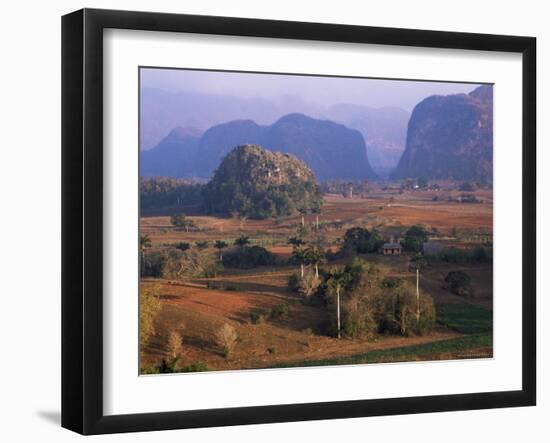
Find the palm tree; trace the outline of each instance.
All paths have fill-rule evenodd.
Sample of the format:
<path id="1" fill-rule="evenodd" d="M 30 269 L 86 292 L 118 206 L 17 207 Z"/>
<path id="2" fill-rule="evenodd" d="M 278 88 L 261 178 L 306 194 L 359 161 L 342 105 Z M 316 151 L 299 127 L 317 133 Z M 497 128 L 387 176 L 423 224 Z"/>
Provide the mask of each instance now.
<path id="1" fill-rule="evenodd" d="M 341 331 L 340 308 L 340 300 L 341 292 L 344 288 L 348 280 L 348 276 L 343 269 L 334 267 L 330 270 L 328 279 L 327 281 L 328 291 L 336 296 L 336 301 L 337 309 L 336 313 L 337 319 L 337 334 L 339 340 L 341 337 Z"/>
<path id="2" fill-rule="evenodd" d="M 245 236 L 246 235 L 242 235 L 234 241 L 234 244 L 239 247 L 242 248 L 250 243 L 249 237 Z"/>
<path id="3" fill-rule="evenodd" d="M 307 263 L 314 265 L 315 269 L 315 276 L 319 278 L 319 264 L 326 262 L 326 253 L 324 249 L 319 247 L 313 246 L 315 247 L 308 247 L 305 251 L 305 258 Z"/>
<path id="4" fill-rule="evenodd" d="M 175 248 L 180 250 L 183 252 L 184 252 L 191 248 L 191 247 L 190 243 L 186 242 L 179 242 L 175 244 Z"/>
<path id="5" fill-rule="evenodd" d="M 196 241 L 195 244 L 197 248 L 197 249 L 202 250 L 207 249 L 209 245 L 208 241 Z"/>
<path id="6" fill-rule="evenodd" d="M 152 243 L 150 237 L 146 234 L 144 235 L 140 235 L 140 249 L 142 252 L 147 248 L 152 246 Z"/>
<path id="7" fill-rule="evenodd" d="M 300 246 L 295 246 L 293 249 L 292 257 L 293 255 L 294 260 L 300 264 L 300 273 L 302 280 L 304 277 L 304 265 L 307 261 L 306 253 L 304 248 Z"/>
<path id="8" fill-rule="evenodd" d="M 420 305 L 419 282 L 419 273 L 420 269 L 424 269 L 428 263 L 422 253 L 418 253 L 413 257 L 411 258 L 410 263 L 410 267 L 415 268 L 416 272 L 416 318 L 418 323 L 420 320 Z"/>
<path id="9" fill-rule="evenodd" d="M 150 238 L 147 234 L 143 235 L 140 235 L 140 250 L 141 260 L 143 261 L 145 253 L 145 249 L 150 247 L 152 246 L 152 242 Z"/>
<path id="10" fill-rule="evenodd" d="M 219 260 L 222 261 L 223 259 L 222 250 L 228 246 L 228 245 L 225 241 L 221 240 L 216 240 L 214 244 L 214 247 L 219 250 Z"/>
<path id="11" fill-rule="evenodd" d="M 300 263 L 300 270 L 301 278 L 304 279 L 304 269 L 305 257 L 303 245 L 306 243 L 302 238 L 298 236 L 299 237 L 292 237 L 288 239 L 289 244 L 293 245 L 293 251 L 292 256 L 296 262 Z"/>

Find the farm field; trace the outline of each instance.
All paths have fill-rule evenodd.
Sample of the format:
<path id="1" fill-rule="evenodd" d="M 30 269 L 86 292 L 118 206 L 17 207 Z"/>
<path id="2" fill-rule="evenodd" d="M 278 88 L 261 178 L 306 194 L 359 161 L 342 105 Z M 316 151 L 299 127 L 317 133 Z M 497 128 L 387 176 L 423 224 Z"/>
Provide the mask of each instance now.
<path id="1" fill-rule="evenodd" d="M 145 373 L 170 358 L 169 336 L 175 332 L 181 337 L 177 366 L 179 370 L 224 370 L 323 365 L 492 357 L 492 264 L 455 263 L 439 261 L 431 263 L 420 271 L 419 288 L 432 297 L 437 314 L 435 327 L 426 334 L 408 336 L 381 334 L 373 338 L 337 338 L 329 332 L 334 320 L 332 311 L 317 303 L 304 303 L 302 295 L 288 289 L 288 278 L 300 270 L 290 260 L 293 250 L 288 241 L 302 225 L 302 216 L 258 220 L 200 215 L 188 217 L 196 228 L 188 230 L 174 227 L 169 216 L 145 215 L 140 218 L 140 234 L 150 238 L 149 251 L 165 251 L 180 243 L 208 242 L 207 249 L 218 255 L 212 246 L 218 240 L 230 245 L 222 253 L 229 253 L 235 240 L 245 235 L 252 245 L 265 247 L 275 258 L 275 264 L 244 269 L 225 266 L 209 278 L 172 279 L 144 277 L 141 281 L 141 291 L 153 288 L 159 293 L 160 310 L 154 321 L 154 334 L 142 348 L 140 366 Z M 348 258 L 338 256 L 344 234 L 349 228 L 358 227 L 379 231 L 386 238 L 399 237 L 410 226 L 420 224 L 444 247 L 468 248 L 476 246 L 480 235 L 492 236 L 492 192 L 482 189 L 474 192 L 480 203 L 449 201 L 458 191 L 420 191 L 375 188 L 363 197 L 346 198 L 333 194 L 325 194 L 322 212 L 317 216 L 309 214 L 304 217 L 305 225 L 322 233 L 326 242 L 326 250 L 335 254 L 322 267 L 328 268 L 349 263 Z M 375 253 L 358 254 L 359 258 L 376 264 L 386 276 L 398 278 L 416 284 L 416 273 L 410 270 L 410 255 L 386 256 Z M 445 277 L 450 271 L 464 271 L 470 276 L 475 292 L 467 296 L 456 295 L 446 287 Z M 236 343 L 229 356 L 216 345 L 216 332 L 227 323 L 237 334 Z"/>

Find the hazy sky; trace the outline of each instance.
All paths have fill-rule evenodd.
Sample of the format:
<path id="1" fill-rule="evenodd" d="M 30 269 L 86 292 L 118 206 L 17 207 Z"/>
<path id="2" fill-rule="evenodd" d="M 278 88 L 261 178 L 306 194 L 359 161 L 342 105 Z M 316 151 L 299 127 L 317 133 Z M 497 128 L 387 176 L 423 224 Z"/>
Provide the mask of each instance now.
<path id="1" fill-rule="evenodd" d="M 148 87 L 160 89 L 170 92 L 188 91 L 245 98 L 261 98 L 281 102 L 288 102 L 294 100 L 324 106 L 340 103 L 351 103 L 373 107 L 396 106 L 411 111 L 418 102 L 430 95 L 439 94 L 443 95 L 469 92 L 480 85 L 472 84 L 416 81 L 343 78 L 288 75 L 258 74 L 179 70 L 174 69 L 141 69 L 141 87 Z"/>

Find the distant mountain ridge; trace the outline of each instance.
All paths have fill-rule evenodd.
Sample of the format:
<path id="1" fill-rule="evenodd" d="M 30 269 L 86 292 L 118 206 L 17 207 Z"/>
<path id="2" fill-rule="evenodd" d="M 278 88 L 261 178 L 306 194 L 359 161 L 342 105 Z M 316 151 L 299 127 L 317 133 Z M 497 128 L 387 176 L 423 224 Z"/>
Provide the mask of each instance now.
<path id="1" fill-rule="evenodd" d="M 336 104 L 329 108 L 326 115 L 330 120 L 342 123 L 351 128 L 356 129 L 362 133 L 366 143 L 370 163 L 377 174 L 386 176 L 394 170 L 405 148 L 407 128 L 411 113 L 403 109 L 396 107 L 388 107 L 376 108 L 353 104 Z"/>
<path id="2" fill-rule="evenodd" d="M 420 102 L 413 110 L 408 126 L 406 148 L 396 168 L 391 177 L 396 179 L 424 177 L 430 179 L 449 179 L 491 181 L 493 170 L 492 162 L 493 156 L 493 94 L 492 85 L 484 85 L 477 88 L 469 94 L 459 94 L 443 96 L 438 95 L 429 97 Z"/>
<path id="3" fill-rule="evenodd" d="M 329 120 L 320 120 L 301 114 L 296 113 L 283 116 L 272 125 L 262 126 L 251 120 L 237 120 L 214 126 L 206 131 L 200 137 L 190 131 L 179 128 L 173 130 L 153 149 L 141 152 L 141 176 L 210 177 L 228 152 L 236 146 L 250 144 L 259 145 L 271 151 L 293 154 L 299 159 L 303 160 L 314 172 L 318 180 L 342 179 L 347 180 L 371 179 L 377 177 L 369 163 L 364 139 L 360 132 Z"/>

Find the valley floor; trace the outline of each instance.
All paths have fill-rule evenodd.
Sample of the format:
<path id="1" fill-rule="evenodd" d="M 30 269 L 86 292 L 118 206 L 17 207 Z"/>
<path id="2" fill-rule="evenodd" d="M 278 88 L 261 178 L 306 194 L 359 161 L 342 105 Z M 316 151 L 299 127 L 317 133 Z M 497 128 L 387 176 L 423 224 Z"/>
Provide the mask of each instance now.
<path id="1" fill-rule="evenodd" d="M 179 367 L 203 363 L 211 370 L 224 370 L 405 361 L 492 357 L 492 314 L 493 296 L 491 263 L 482 265 L 437 263 L 422 272 L 420 282 L 421 289 L 433 296 L 438 315 L 437 327 L 426 336 L 380 336 L 374 340 L 331 338 L 326 331 L 332 320 L 326 307 L 302 303 L 299 295 L 287 290 L 288 276 L 298 270 L 294 267 L 284 266 L 262 267 L 249 270 L 226 269 L 214 278 L 183 281 L 160 279 L 142 279 L 141 288 L 153 285 L 159 286 L 162 307 L 155 324 L 155 334 L 142 349 L 140 365 L 142 369 L 152 368 L 167 357 L 167 338 L 171 332 L 177 332 L 182 338 Z M 463 204 L 445 201 L 434 202 L 432 193 L 380 193 L 365 198 L 345 199 L 338 196 L 328 196 L 320 220 L 333 250 L 338 248 L 337 241 L 350 226 L 363 226 L 380 229 L 422 223 L 445 238 L 454 229 L 492 232 L 492 200 L 490 194 L 483 195 L 484 204 Z M 165 248 L 178 241 L 186 242 L 224 240 L 231 244 L 240 234 L 248 235 L 253 243 L 264 246 L 282 260 L 290 257 L 291 249 L 286 242 L 300 221 L 299 216 L 279 220 L 240 220 L 207 216 L 191 217 L 201 229 L 197 233 L 172 229 L 167 215 L 141 218 L 141 233 L 151 237 L 153 250 Z M 444 279 L 449 270 L 466 270 L 472 278 L 476 296 L 464 298 L 453 294 L 444 288 Z M 386 257 L 376 254 L 368 254 L 362 258 L 377 262 L 387 274 L 413 280 L 415 275 L 408 271 L 408 257 Z M 224 323 L 230 324 L 238 333 L 238 342 L 230 356 L 226 358 L 215 345 L 214 334 Z M 280 318 L 269 318 L 269 312 L 282 302 L 289 305 L 289 314 Z M 252 321 L 252 314 L 261 314 L 264 320 L 255 325 Z M 313 224 L 314 219 L 310 216 L 306 221 Z"/>

